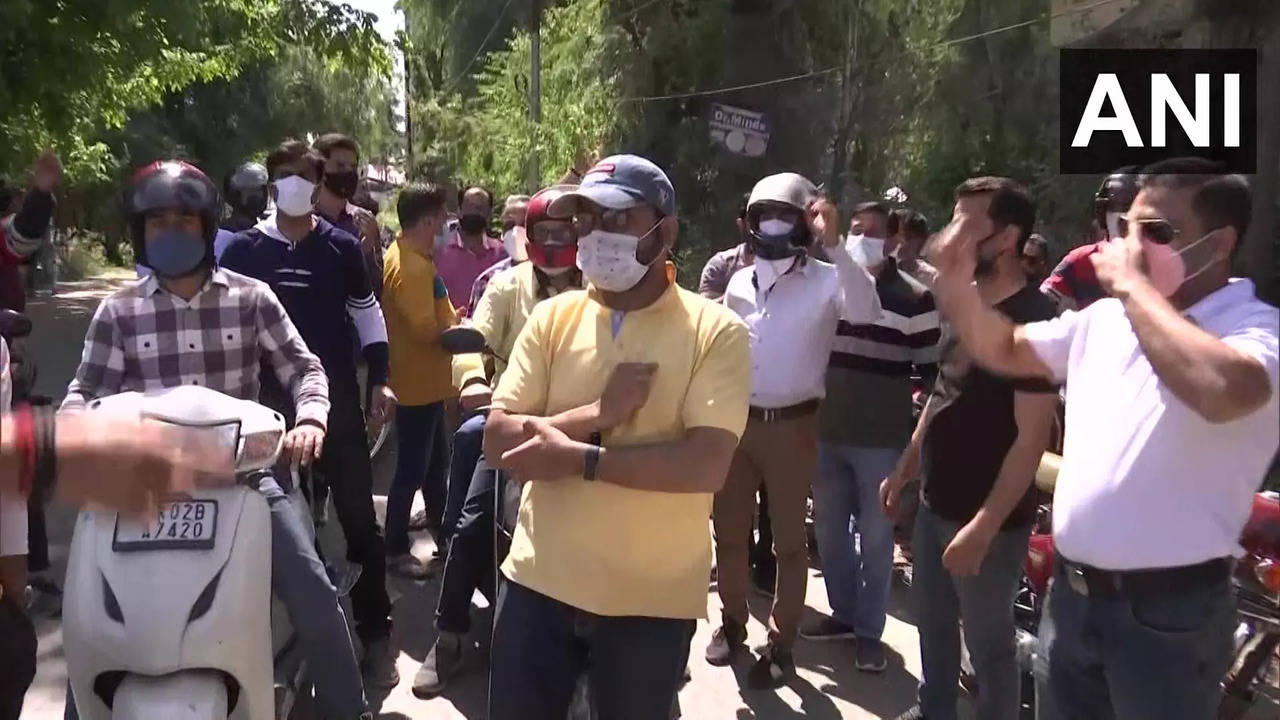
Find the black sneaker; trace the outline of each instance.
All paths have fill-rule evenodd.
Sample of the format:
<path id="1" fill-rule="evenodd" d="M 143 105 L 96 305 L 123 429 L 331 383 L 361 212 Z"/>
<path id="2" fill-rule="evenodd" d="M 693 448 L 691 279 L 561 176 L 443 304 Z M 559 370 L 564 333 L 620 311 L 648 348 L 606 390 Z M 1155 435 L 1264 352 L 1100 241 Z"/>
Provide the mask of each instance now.
<path id="1" fill-rule="evenodd" d="M 795 668 L 791 652 L 770 644 L 763 649 L 760 657 L 748 672 L 746 681 L 749 689 L 758 690 L 776 689 L 784 685 L 789 679 L 795 675 Z"/>
<path id="2" fill-rule="evenodd" d="M 897 716 L 894 720 L 927 720 L 921 708 L 917 704 L 903 713 Z"/>
<path id="3" fill-rule="evenodd" d="M 457 672 L 462 660 L 462 636 L 451 633 L 441 632 L 414 678 L 412 689 L 413 695 L 421 699 L 426 699 L 436 696 L 445 689 L 449 681 Z"/>
<path id="4" fill-rule="evenodd" d="M 883 644 L 879 639 L 865 638 L 858 638 L 855 654 L 855 667 L 861 671 L 871 673 L 879 673 L 884 672 L 887 666 L 886 652 Z"/>
<path id="5" fill-rule="evenodd" d="M 799 630 L 800 637 L 810 640 L 821 641 L 830 641 L 852 639 L 856 637 L 854 629 L 831 616 L 823 616 L 815 620 L 802 624 Z"/>
<path id="6" fill-rule="evenodd" d="M 380 638 L 366 642 L 364 656 L 361 662 L 361 672 L 367 686 L 388 690 L 392 689 L 399 683 L 400 677 L 395 663 L 396 655 L 391 649 L 388 638 Z"/>
<path id="7" fill-rule="evenodd" d="M 711 641 L 706 649 L 705 658 L 708 663 L 714 666 L 726 666 L 730 664 L 735 656 L 743 649 L 747 634 L 745 628 L 732 624 L 726 623 L 715 631 Z"/>

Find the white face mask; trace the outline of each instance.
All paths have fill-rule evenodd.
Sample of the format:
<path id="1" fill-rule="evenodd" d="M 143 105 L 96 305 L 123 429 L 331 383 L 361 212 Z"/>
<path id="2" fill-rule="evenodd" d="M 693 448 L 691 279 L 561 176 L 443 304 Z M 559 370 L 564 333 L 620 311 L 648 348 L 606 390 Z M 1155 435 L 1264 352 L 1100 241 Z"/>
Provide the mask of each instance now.
<path id="1" fill-rule="evenodd" d="M 884 260 L 884 251 L 885 239 L 863 235 L 851 235 L 848 240 L 848 249 L 854 260 L 865 267 L 877 265 Z"/>
<path id="2" fill-rule="evenodd" d="M 317 185 L 300 176 L 294 175 L 273 182 L 276 192 L 275 202 L 279 212 L 291 217 L 300 217 L 309 215 L 313 212 L 315 205 L 313 198 Z"/>
<path id="3" fill-rule="evenodd" d="M 539 266 L 538 269 L 543 273 L 549 276 L 553 277 L 561 275 L 572 269 L 571 267 L 565 266 L 567 267 L 546 268 Z"/>
<path id="4" fill-rule="evenodd" d="M 589 282 L 602 290 L 617 293 L 629 290 L 637 285 L 651 266 L 640 262 L 636 258 L 637 246 L 643 238 L 623 233 L 617 233 L 595 230 L 580 238 L 577 254 L 577 266 Z"/>
<path id="5" fill-rule="evenodd" d="M 777 237 L 789 235 L 793 230 L 795 226 L 793 222 L 774 218 L 759 221 L 759 228 L 762 235 L 773 237 Z"/>
<path id="6" fill-rule="evenodd" d="M 513 227 L 503 233 L 502 238 L 503 247 L 508 256 L 515 262 L 524 262 L 527 258 L 527 253 L 525 247 L 524 227 Z"/>

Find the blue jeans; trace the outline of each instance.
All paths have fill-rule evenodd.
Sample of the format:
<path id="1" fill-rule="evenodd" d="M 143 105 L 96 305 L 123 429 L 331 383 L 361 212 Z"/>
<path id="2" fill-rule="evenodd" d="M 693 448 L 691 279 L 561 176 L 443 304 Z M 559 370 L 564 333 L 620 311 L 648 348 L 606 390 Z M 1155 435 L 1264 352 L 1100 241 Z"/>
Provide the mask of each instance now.
<path id="1" fill-rule="evenodd" d="M 357 718 L 366 708 L 361 675 L 337 592 L 316 552 L 308 526 L 311 521 L 297 502 L 283 490 L 274 478 L 265 474 L 257 486 L 269 503 L 272 535 L 272 590 L 285 606 L 294 632 L 303 651 L 313 683 L 316 701 L 322 717 Z M 64 715 L 67 720 L 76 720 L 78 716 L 69 685 Z"/>
<path id="2" fill-rule="evenodd" d="M 965 638 L 979 687 L 975 716 L 984 720 L 1018 720 L 1020 707 L 1020 673 L 1016 657 L 1013 606 L 1028 548 L 1030 526 L 1002 531 L 993 539 L 977 576 L 953 577 L 942 564 L 943 552 L 962 526 L 957 522 L 941 519 L 923 505 L 919 509 L 914 528 L 912 593 L 919 632 L 923 673 L 919 691 L 920 706 L 928 720 L 955 720 L 960 668 L 959 620 L 964 619 Z"/>
<path id="3" fill-rule="evenodd" d="M 408 527 L 414 491 L 421 491 L 428 517 L 436 525 L 441 524 L 446 498 L 446 478 L 448 462 L 447 438 L 444 425 L 444 407 L 442 401 L 428 405 L 410 406 L 402 405 L 396 409 L 397 459 L 395 474 L 387 496 L 386 519 L 386 553 L 393 556 L 409 552 L 410 546 Z"/>
<path id="4" fill-rule="evenodd" d="M 1113 720 L 1117 718 L 1160 718 L 1164 720 L 1211 720 L 1215 715 L 1221 698 L 1219 684 L 1232 659 L 1236 609 L 1228 579 L 1181 592 L 1154 593 L 1134 599 L 1084 596 L 1072 588 L 1060 563 L 1042 620 L 1041 636 L 1049 658 L 1049 691 L 1045 705 L 1057 720 Z"/>
<path id="5" fill-rule="evenodd" d="M 893 471 L 901 453 L 899 448 L 864 448 L 822 443 L 819 447 L 819 470 L 813 486 L 817 541 L 828 598 L 836 620 L 852 628 L 859 638 L 880 639 L 884 629 L 892 572 L 893 548 L 893 525 L 880 508 L 879 493 L 880 482 Z M 855 548 L 855 532 L 859 540 Z"/>
<path id="6" fill-rule="evenodd" d="M 449 473 L 446 504 L 442 519 L 442 536 L 450 539 L 457 529 L 463 506 L 466 501 L 476 466 L 482 451 L 484 431 L 487 418 L 487 411 L 477 413 L 467 418 L 454 433 Z"/>
<path id="7" fill-rule="evenodd" d="M 469 631 L 471 600 L 475 590 L 479 589 L 491 603 L 495 600 L 496 559 L 494 554 L 496 472 L 481 457 L 476 464 L 455 531 L 450 541 L 441 584 L 436 616 L 436 626 L 440 631 L 463 634 Z"/>
<path id="8" fill-rule="evenodd" d="M 593 615 L 506 580 L 500 591 L 495 620 L 490 678 L 489 720 L 563 720 L 567 715 L 578 678 L 587 672 L 594 716 L 607 720 L 666 720 L 670 715 L 697 621 L 693 620 L 641 617 L 605 617 Z"/>

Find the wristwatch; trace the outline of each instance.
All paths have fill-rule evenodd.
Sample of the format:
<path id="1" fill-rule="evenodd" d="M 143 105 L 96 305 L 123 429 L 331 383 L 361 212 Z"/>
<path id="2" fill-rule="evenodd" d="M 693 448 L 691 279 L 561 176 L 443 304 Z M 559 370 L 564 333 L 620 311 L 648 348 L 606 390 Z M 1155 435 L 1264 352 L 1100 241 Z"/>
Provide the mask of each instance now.
<path id="1" fill-rule="evenodd" d="M 585 481 L 596 481 L 599 461 L 601 454 L 601 448 L 596 445 L 590 445 L 585 453 L 583 477 Z"/>

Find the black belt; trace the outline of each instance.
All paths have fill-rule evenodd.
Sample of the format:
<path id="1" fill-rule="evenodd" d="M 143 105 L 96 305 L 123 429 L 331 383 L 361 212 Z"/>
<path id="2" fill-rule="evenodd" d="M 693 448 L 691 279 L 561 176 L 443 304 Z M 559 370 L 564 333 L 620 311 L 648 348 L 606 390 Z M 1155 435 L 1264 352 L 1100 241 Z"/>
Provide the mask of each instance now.
<path id="1" fill-rule="evenodd" d="M 812 414 L 817 411 L 820 403 L 816 398 L 793 405 L 779 408 L 762 408 L 754 406 L 749 407 L 749 418 L 767 423 L 778 422 L 798 418 Z"/>
<path id="2" fill-rule="evenodd" d="M 1217 558 L 1193 565 L 1165 568 L 1111 571 L 1073 562 L 1059 556 L 1058 560 L 1061 564 L 1066 580 L 1072 589 L 1082 595 L 1109 598 L 1133 599 L 1138 597 L 1164 593 L 1181 593 L 1210 584 L 1227 581 L 1232 571 L 1232 558 Z"/>

